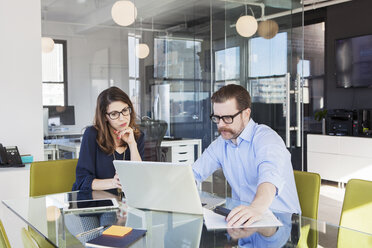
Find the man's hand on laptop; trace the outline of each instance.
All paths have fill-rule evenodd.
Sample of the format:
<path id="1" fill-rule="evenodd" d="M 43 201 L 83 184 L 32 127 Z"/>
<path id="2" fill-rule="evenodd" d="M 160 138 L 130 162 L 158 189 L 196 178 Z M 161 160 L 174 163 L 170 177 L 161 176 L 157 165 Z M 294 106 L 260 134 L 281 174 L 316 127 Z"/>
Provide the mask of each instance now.
<path id="1" fill-rule="evenodd" d="M 231 210 L 230 214 L 226 217 L 227 225 L 228 226 L 232 226 L 236 227 L 241 226 L 247 227 L 252 224 L 252 223 L 261 219 L 263 214 L 264 213 L 262 208 L 255 207 L 251 205 L 249 206 L 241 205 Z"/>

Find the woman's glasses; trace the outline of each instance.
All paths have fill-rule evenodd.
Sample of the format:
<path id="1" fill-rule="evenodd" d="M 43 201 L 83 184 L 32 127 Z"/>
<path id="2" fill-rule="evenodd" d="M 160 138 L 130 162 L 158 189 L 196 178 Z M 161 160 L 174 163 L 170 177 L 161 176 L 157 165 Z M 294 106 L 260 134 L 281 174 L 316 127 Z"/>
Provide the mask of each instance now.
<path id="1" fill-rule="evenodd" d="M 109 113 L 106 113 L 109 117 L 111 120 L 115 120 L 119 118 L 121 113 L 123 116 L 127 116 L 131 114 L 131 112 L 132 112 L 130 107 L 125 107 L 127 108 L 122 109 L 122 111 L 118 112 L 120 111 L 113 111 Z"/>

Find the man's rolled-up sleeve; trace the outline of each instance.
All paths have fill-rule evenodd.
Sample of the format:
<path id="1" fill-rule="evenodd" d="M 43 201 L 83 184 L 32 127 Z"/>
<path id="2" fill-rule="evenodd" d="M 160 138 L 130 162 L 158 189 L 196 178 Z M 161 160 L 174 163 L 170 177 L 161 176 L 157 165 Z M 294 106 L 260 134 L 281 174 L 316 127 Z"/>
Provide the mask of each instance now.
<path id="1" fill-rule="evenodd" d="M 284 167 L 288 160 L 287 157 L 287 150 L 283 150 L 282 146 L 278 144 L 268 144 L 264 145 L 257 150 L 257 168 L 259 176 L 257 186 L 265 182 L 273 184 L 276 188 L 276 195 L 279 195 L 285 184 L 285 181 L 282 172 Z"/>
<path id="2" fill-rule="evenodd" d="M 216 156 L 217 148 L 217 140 L 216 140 L 204 151 L 200 158 L 199 157 L 192 166 L 194 175 L 196 181 L 201 182 L 203 181 L 211 175 L 216 170 L 221 168 L 221 164 L 220 163 L 217 154 Z"/>

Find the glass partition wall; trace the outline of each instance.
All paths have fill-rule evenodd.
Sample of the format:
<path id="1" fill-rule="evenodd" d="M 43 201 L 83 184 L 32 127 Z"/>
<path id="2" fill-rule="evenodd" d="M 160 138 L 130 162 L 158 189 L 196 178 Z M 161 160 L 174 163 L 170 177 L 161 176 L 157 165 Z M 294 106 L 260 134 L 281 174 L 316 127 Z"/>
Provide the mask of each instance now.
<path id="1" fill-rule="evenodd" d="M 210 98 L 214 91 L 227 84 L 238 84 L 247 88 L 252 95 L 252 117 L 256 122 L 269 125 L 282 137 L 292 155 L 293 167 L 301 170 L 303 165 L 302 125 L 303 121 L 301 94 L 303 82 L 299 76 L 303 66 L 303 51 L 302 6 L 299 0 L 223 0 L 200 0 L 196 1 L 170 0 L 132 0 L 137 10 L 135 21 L 127 26 L 120 26 L 112 18 L 112 8 L 116 1 L 110 0 L 41 0 L 42 14 L 42 36 L 66 42 L 67 89 L 65 91 L 65 105 L 75 105 L 75 125 L 67 127 L 68 132 L 83 132 L 84 127 L 92 124 L 97 95 L 104 89 L 111 86 L 118 86 L 128 93 L 134 104 L 138 118 L 164 119 L 168 124 L 167 137 L 172 138 L 194 138 L 202 140 L 203 151 L 218 135 L 216 127 L 209 119 L 212 109 Z M 218 172 L 203 185 L 204 189 L 223 195 L 229 195 L 229 189 L 221 172 Z M 259 26 L 247 36 L 246 32 L 253 28 Z M 238 33 L 241 24 L 244 31 Z"/>

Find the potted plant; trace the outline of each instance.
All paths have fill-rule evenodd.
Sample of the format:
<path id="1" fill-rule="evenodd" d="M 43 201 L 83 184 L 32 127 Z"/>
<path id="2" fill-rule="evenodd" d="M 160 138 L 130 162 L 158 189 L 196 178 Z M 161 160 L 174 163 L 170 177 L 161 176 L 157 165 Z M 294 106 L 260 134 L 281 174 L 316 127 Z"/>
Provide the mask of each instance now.
<path id="1" fill-rule="evenodd" d="M 326 134 L 325 126 L 326 127 L 325 119 L 327 115 L 327 109 L 322 109 L 318 111 L 317 111 L 314 116 L 314 119 L 318 121 L 321 121 L 322 123 L 322 134 Z"/>

